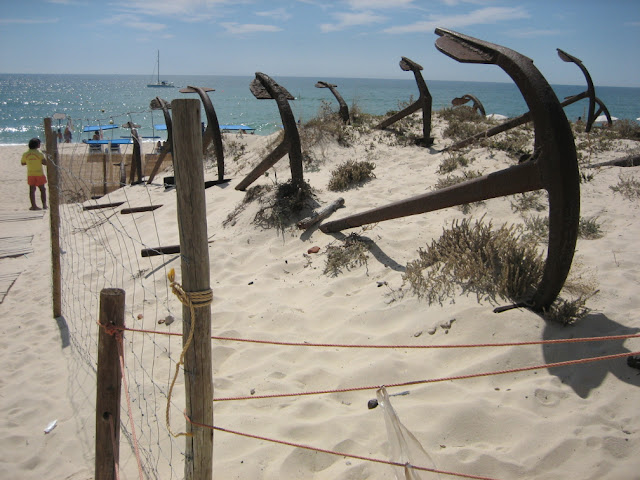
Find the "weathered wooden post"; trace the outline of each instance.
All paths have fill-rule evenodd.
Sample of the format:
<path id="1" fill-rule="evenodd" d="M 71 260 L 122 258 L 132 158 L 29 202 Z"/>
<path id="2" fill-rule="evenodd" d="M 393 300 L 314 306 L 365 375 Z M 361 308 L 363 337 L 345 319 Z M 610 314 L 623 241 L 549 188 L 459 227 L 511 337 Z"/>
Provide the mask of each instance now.
<path id="1" fill-rule="evenodd" d="M 112 332 L 108 332 L 107 328 L 124 327 L 124 317 L 125 295 L 124 290 L 115 288 L 104 288 L 100 294 L 100 303 L 99 322 L 102 327 L 99 332 L 97 375 L 96 418 L 95 473 L 95 480 L 116 480 L 116 466 L 119 460 L 120 414 L 121 379 L 122 375 L 118 350 L 118 340 Z"/>
<path id="2" fill-rule="evenodd" d="M 173 140 L 178 222 L 181 253 L 182 289 L 189 295 L 196 292 L 210 292 L 210 273 L 208 247 L 200 111 L 200 102 L 196 99 L 177 99 L 172 101 L 173 119 Z M 211 347 L 211 305 L 195 308 L 193 318 L 190 307 L 183 305 L 183 344 L 187 342 L 192 322 L 195 322 L 192 340 L 184 358 L 186 415 L 194 421 L 209 425 L 213 425 L 213 393 Z M 187 432 L 193 436 L 186 436 L 185 480 L 212 480 L 213 430 L 194 426 L 187 422 Z"/>
<path id="3" fill-rule="evenodd" d="M 47 172 L 49 188 L 50 229 L 52 260 L 52 284 L 53 314 L 54 318 L 62 316 L 61 269 L 60 234 L 59 197 L 59 170 L 57 143 L 57 138 L 52 129 L 52 122 L 51 118 L 44 118 L 44 125 L 46 142 L 47 164 Z"/>

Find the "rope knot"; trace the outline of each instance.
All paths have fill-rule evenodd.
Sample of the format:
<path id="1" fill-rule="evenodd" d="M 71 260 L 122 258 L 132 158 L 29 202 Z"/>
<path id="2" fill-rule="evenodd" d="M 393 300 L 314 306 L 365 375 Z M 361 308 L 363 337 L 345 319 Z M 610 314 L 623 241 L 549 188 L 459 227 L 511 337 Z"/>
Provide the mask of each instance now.
<path id="1" fill-rule="evenodd" d="M 172 267 L 167 276 L 170 282 L 170 286 L 174 295 L 176 295 L 182 304 L 190 308 L 191 322 L 188 338 L 184 344 L 178 363 L 177 361 L 175 372 L 168 393 L 167 398 L 166 421 L 168 430 L 174 437 L 185 436 L 192 436 L 192 433 L 174 433 L 170 427 L 169 414 L 170 404 L 172 392 L 179 370 L 180 366 L 184 364 L 185 355 L 192 342 L 195 328 L 195 309 L 208 306 L 212 303 L 213 298 L 213 294 L 211 289 L 200 291 L 190 292 L 186 292 L 180 284 L 175 281 L 175 271 Z"/>

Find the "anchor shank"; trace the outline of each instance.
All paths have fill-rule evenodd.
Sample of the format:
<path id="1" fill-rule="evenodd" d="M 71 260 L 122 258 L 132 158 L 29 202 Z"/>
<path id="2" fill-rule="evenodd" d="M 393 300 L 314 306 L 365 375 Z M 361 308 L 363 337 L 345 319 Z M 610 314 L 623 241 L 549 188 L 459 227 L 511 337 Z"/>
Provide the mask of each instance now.
<path id="1" fill-rule="evenodd" d="M 455 185 L 450 187 L 392 203 L 386 206 L 373 209 L 341 219 L 324 224 L 319 228 L 325 233 L 329 233 L 396 218 L 424 213 L 467 203 L 539 189 L 543 187 L 535 160 L 518 165 Z"/>
<path id="2" fill-rule="evenodd" d="M 419 110 L 422 106 L 420 102 L 417 101 L 383 121 L 374 127 L 376 129 L 383 129 L 403 118 Z"/>
<path id="3" fill-rule="evenodd" d="M 272 152 L 249 173 L 235 188 L 237 190 L 243 191 L 263 174 L 285 155 L 288 153 L 289 148 L 285 141 L 281 142 Z"/>

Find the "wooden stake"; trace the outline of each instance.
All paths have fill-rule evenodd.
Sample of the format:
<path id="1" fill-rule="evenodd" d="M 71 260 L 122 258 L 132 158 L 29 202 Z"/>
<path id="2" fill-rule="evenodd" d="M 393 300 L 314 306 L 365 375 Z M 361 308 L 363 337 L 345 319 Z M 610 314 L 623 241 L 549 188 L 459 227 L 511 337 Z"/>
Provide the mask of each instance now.
<path id="1" fill-rule="evenodd" d="M 100 328 L 99 334 L 97 376 L 96 415 L 95 475 L 95 480 L 115 480 L 115 467 L 119 460 L 120 414 L 121 370 L 116 337 L 106 332 L 104 328 Z M 124 326 L 125 291 L 121 289 L 107 288 L 101 291 L 99 321 L 100 325 L 120 327 Z"/>
<path id="2" fill-rule="evenodd" d="M 173 140 L 178 222 L 181 253 L 182 286 L 185 292 L 206 291 L 210 289 L 210 274 L 208 248 L 202 148 L 202 136 L 200 118 L 200 102 L 196 99 L 177 99 L 172 101 L 173 121 Z M 211 347 L 211 306 L 195 308 L 195 318 L 191 318 L 190 308 L 183 306 L 183 344 L 186 340 L 192 321 L 196 324 L 191 346 L 186 352 L 184 365 L 186 397 L 186 415 L 193 420 L 208 425 L 213 425 L 213 393 Z M 186 437 L 185 466 L 185 480 L 212 480 L 213 430 L 193 426 L 187 422 L 187 431 L 194 436 Z"/>
<path id="3" fill-rule="evenodd" d="M 57 318 L 62 316 L 61 270 L 60 229 L 59 200 L 59 182 L 57 138 L 52 129 L 52 122 L 51 118 L 44 118 L 44 125 L 46 141 L 47 165 L 47 174 L 49 186 L 49 198 L 50 228 L 52 263 L 52 281 L 53 317 Z"/>

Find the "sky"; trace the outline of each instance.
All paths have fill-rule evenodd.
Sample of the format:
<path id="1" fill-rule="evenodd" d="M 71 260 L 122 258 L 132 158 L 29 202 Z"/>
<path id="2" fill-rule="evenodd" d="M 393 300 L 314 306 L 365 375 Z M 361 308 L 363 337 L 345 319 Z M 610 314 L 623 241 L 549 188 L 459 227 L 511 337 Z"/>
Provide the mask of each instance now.
<path id="1" fill-rule="evenodd" d="M 413 75 L 400 69 L 398 63 L 403 55 L 422 66 L 425 80 L 459 80 L 509 82 L 508 76 L 497 66 L 460 64 L 435 49 L 435 27 L 446 28 L 513 49 L 531 58 L 550 84 L 585 85 L 579 68 L 558 59 L 556 47 L 582 60 L 597 86 L 640 86 L 640 0 L 630 0 L 302 0 L 0 0 L 0 73 L 140 74 L 152 77 L 159 49 L 161 75 L 252 75 L 259 70 L 273 77 L 284 76 L 322 77 L 327 80 L 347 77 L 412 79 Z"/>

